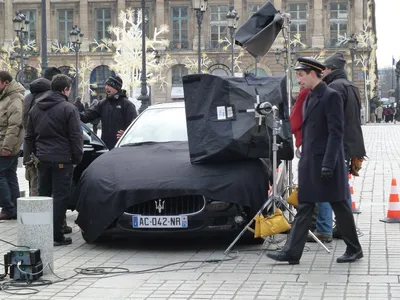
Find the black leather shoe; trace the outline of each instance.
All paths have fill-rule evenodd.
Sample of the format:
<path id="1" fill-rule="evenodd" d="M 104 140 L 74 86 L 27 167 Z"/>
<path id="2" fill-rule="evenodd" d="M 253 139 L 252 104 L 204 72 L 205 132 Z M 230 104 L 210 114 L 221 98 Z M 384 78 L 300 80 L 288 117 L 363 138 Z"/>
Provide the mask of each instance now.
<path id="1" fill-rule="evenodd" d="M 266 256 L 276 261 L 283 262 L 287 262 L 291 265 L 294 265 L 299 264 L 299 260 L 293 259 L 289 257 L 283 252 L 278 252 L 280 253 L 267 253 Z"/>
<path id="2" fill-rule="evenodd" d="M 62 230 L 62 233 L 65 234 L 71 234 L 72 232 L 72 227 L 68 226 L 64 226 Z"/>
<path id="3" fill-rule="evenodd" d="M 54 241 L 53 245 L 56 246 L 63 246 L 67 245 L 72 244 L 72 239 L 69 237 L 64 237 L 63 239 L 59 240 L 54 240 Z"/>
<path id="4" fill-rule="evenodd" d="M 352 254 L 344 253 L 341 257 L 337 258 L 337 263 L 349 263 L 354 262 L 359 259 L 363 258 L 363 252 L 360 250 L 359 252 Z"/>

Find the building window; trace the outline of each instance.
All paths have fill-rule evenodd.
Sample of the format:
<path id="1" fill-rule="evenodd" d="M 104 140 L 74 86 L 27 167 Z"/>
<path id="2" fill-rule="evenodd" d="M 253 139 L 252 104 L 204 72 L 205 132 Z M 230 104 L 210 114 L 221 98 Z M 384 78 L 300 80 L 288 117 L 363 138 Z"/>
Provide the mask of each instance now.
<path id="1" fill-rule="evenodd" d="M 172 7 L 171 10 L 172 37 L 171 44 L 171 49 L 188 49 L 188 24 L 189 20 L 188 15 L 188 7 Z"/>
<path id="2" fill-rule="evenodd" d="M 226 16 L 228 12 L 228 5 L 212 5 L 210 9 L 211 13 L 210 12 L 211 21 L 210 19 L 211 31 L 211 45 L 210 45 L 212 49 L 221 48 L 224 46 L 224 43 L 220 43 L 220 40 L 224 40 L 227 35 L 228 30 Z"/>
<path id="3" fill-rule="evenodd" d="M 73 9 L 59 9 L 58 12 L 58 41 L 63 45 L 67 45 L 69 42 L 69 36 L 73 26 Z"/>
<path id="4" fill-rule="evenodd" d="M 146 6 L 145 13 L 145 29 L 147 38 L 152 36 L 150 33 L 150 20 L 151 22 L 150 15 L 150 9 L 147 7 Z M 141 14 L 141 8 L 131 8 L 131 9 L 133 12 L 133 18 L 134 24 L 137 24 L 138 16 L 138 14 Z M 130 27 L 128 23 L 127 26 L 128 29 Z"/>
<path id="5" fill-rule="evenodd" d="M 172 87 L 181 87 L 183 86 L 182 77 L 186 75 L 188 75 L 188 69 L 183 65 L 176 65 L 172 67 Z"/>
<path id="6" fill-rule="evenodd" d="M 348 33 L 348 3 L 330 3 L 329 8 L 330 8 L 329 13 L 330 35 L 330 47 L 337 47 L 338 41 L 338 37 L 343 36 Z"/>
<path id="7" fill-rule="evenodd" d="M 305 3 L 301 3 L 297 4 L 289 4 L 288 9 L 289 7 L 289 12 L 291 15 L 291 32 L 294 36 L 294 34 L 299 34 L 300 36 L 300 40 L 303 44 L 304 43 L 306 42 L 307 32 L 307 4 Z"/>
<path id="8" fill-rule="evenodd" d="M 249 3 L 248 6 L 248 18 L 249 18 L 253 15 L 264 5 L 268 2 L 272 2 L 270 3 L 274 4 L 274 1 L 272 0 L 263 1 L 266 3 Z"/>
<path id="9" fill-rule="evenodd" d="M 28 31 L 28 42 L 32 42 L 37 40 L 36 20 L 36 10 L 26 10 L 28 11 L 23 11 L 23 12 L 28 20 L 29 20 Z"/>
<path id="10" fill-rule="evenodd" d="M 110 39 L 111 35 L 108 31 L 108 29 L 111 25 L 111 8 L 98 8 L 100 9 L 95 9 L 96 20 L 95 27 L 95 40 L 100 41 L 104 39 Z"/>
<path id="11" fill-rule="evenodd" d="M 261 8 L 262 4 L 248 4 L 248 16 L 249 18 L 253 15 Z"/>

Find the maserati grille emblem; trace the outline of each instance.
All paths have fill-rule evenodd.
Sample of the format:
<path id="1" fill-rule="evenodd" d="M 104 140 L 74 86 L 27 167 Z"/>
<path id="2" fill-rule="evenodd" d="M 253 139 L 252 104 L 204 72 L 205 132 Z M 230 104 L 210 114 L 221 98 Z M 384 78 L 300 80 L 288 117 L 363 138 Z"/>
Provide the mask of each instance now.
<path id="1" fill-rule="evenodd" d="M 155 202 L 155 207 L 157 211 L 158 209 L 158 213 L 161 213 L 164 209 L 165 200 L 160 199 L 157 201 L 158 200 L 153 201 Z"/>

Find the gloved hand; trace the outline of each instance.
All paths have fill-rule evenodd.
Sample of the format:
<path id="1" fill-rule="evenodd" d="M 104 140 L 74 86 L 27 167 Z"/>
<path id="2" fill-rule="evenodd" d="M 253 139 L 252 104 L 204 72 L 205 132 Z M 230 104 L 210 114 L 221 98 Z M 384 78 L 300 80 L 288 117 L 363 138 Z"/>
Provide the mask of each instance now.
<path id="1" fill-rule="evenodd" d="M 321 174 L 321 178 L 328 180 L 332 178 L 333 178 L 333 169 L 325 167 L 322 167 Z"/>

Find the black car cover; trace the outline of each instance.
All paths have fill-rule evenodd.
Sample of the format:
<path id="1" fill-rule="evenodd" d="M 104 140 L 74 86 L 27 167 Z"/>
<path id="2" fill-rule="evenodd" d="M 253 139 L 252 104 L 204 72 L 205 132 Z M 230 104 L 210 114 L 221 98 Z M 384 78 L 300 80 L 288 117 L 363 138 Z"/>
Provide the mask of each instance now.
<path id="1" fill-rule="evenodd" d="M 265 163 L 259 159 L 215 165 L 194 165 L 190 163 L 187 142 L 169 142 L 117 148 L 104 154 L 97 159 L 84 171 L 75 191 L 75 196 L 78 200 L 76 209 L 79 213 L 76 222 L 84 232 L 85 238 L 89 242 L 93 241 L 98 237 L 128 208 L 135 204 L 149 200 L 184 195 L 201 195 L 219 201 L 231 202 L 251 208 L 251 213 L 255 214 L 261 207 L 265 200 L 268 189 L 268 169 Z"/>
<path id="2" fill-rule="evenodd" d="M 191 163 L 215 163 L 253 158 L 265 158 L 272 159 L 272 125 L 273 117 L 271 113 L 259 120 L 254 110 L 258 100 L 261 104 L 266 101 L 279 108 L 278 118 L 283 122 L 278 137 L 278 143 L 283 143 L 283 147 L 278 150 L 278 158 L 284 160 L 291 160 L 294 156 L 291 128 L 290 129 L 286 83 L 286 76 L 256 77 L 249 73 L 244 77 L 222 77 L 206 74 L 196 74 L 183 76 L 183 83 L 190 154 Z"/>

